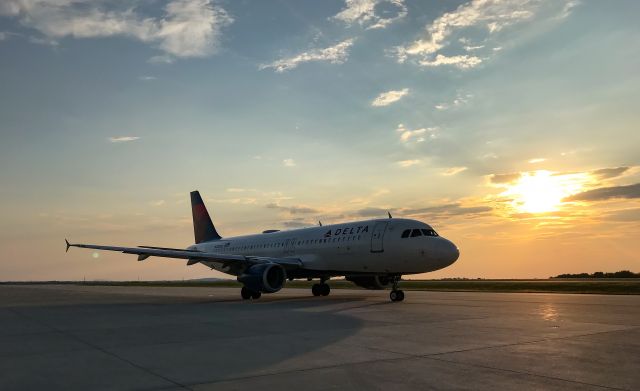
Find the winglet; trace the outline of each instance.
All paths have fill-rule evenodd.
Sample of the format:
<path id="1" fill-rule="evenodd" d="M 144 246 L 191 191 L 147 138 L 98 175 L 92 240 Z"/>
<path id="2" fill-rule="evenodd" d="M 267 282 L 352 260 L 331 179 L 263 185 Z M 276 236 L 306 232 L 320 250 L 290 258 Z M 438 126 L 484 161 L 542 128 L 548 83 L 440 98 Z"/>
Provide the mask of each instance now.
<path id="1" fill-rule="evenodd" d="M 319 226 L 322 226 L 322 222 L 320 221 L 318 221 Z"/>
<path id="2" fill-rule="evenodd" d="M 68 252 L 68 251 L 71 246 L 71 245 L 65 237 L 66 251 L 64 252 Z"/>
<path id="3" fill-rule="evenodd" d="M 388 216 L 391 220 L 392 216 L 391 213 L 388 211 Z"/>

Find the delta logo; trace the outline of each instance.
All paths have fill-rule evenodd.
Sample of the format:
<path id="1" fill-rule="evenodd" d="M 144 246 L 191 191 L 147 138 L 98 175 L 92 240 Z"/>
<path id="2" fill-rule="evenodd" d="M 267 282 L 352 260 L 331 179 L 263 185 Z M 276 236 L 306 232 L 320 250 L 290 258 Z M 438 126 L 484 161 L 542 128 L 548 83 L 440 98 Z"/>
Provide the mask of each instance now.
<path id="1" fill-rule="evenodd" d="M 368 225 L 366 226 L 349 227 L 343 228 L 338 228 L 334 230 L 330 230 L 328 231 L 324 234 L 324 238 L 328 238 L 333 236 L 344 235 L 349 235 L 360 234 L 368 232 Z"/>

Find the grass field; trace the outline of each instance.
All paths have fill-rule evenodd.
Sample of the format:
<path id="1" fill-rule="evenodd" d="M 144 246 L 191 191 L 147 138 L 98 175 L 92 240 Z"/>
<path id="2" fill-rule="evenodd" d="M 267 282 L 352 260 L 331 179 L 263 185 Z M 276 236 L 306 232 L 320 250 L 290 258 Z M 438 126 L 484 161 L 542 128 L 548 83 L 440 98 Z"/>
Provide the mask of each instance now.
<path id="1" fill-rule="evenodd" d="M 640 294 L 640 279 L 550 279 L 546 280 L 405 280 L 400 283 L 400 288 L 406 290 L 445 291 L 474 291 L 497 292 L 530 292 L 598 294 Z M 111 286 L 156 286 L 179 287 L 242 287 L 238 282 L 231 280 L 222 280 L 220 281 L 90 281 L 84 282 L 78 281 L 21 282 L 17 284 L 77 284 Z M 343 280 L 331 280 L 330 284 L 333 289 L 360 289 L 351 283 Z M 314 282 L 302 281 L 286 282 L 286 288 L 309 289 Z M 5 282 L 5 284 L 16 284 L 16 282 Z"/>

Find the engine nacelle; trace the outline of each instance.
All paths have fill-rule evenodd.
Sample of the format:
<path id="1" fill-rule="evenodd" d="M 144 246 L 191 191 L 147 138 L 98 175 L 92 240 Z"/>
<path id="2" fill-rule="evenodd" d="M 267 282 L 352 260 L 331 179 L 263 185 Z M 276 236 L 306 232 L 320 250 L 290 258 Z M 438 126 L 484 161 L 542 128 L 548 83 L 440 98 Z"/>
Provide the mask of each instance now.
<path id="1" fill-rule="evenodd" d="M 377 290 L 384 289 L 391 284 L 391 277 L 384 275 L 374 275 L 372 276 L 346 276 L 345 279 L 352 282 L 356 285 L 366 289 Z"/>
<path id="2" fill-rule="evenodd" d="M 286 278 L 286 273 L 283 267 L 274 263 L 254 265 L 244 271 L 244 273 L 237 278 L 238 281 L 244 284 L 247 288 L 257 292 L 272 293 L 279 291 L 284 285 Z"/>

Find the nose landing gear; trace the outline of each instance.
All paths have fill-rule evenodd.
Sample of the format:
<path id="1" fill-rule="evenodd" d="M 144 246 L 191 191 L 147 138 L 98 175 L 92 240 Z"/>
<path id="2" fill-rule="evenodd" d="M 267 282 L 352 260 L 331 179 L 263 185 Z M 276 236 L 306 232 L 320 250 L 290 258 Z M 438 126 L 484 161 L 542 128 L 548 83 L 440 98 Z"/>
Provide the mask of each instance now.
<path id="1" fill-rule="evenodd" d="M 398 289 L 398 284 L 401 276 L 397 276 L 393 278 L 392 287 L 392 289 L 390 293 L 390 300 L 393 302 L 403 301 L 404 299 L 404 293 L 403 291 Z"/>
<path id="2" fill-rule="evenodd" d="M 391 301 L 395 302 L 396 301 L 403 301 L 404 299 L 404 292 L 401 290 L 392 290 L 390 293 L 390 297 Z"/>

